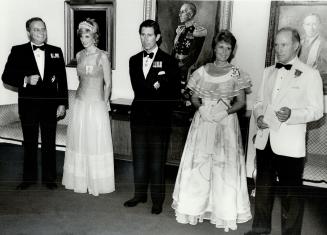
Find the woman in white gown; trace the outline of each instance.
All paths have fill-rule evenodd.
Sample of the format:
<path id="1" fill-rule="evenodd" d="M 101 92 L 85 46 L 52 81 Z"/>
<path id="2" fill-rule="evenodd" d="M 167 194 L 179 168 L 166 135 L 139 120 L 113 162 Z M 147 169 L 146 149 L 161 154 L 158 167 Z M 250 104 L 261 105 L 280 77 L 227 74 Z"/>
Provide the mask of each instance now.
<path id="1" fill-rule="evenodd" d="M 91 194 L 97 196 L 102 193 L 109 193 L 115 191 L 114 176 L 113 151 L 109 115 L 109 99 L 111 88 L 111 75 L 110 64 L 107 52 L 101 50 L 96 47 L 98 39 L 98 25 L 93 19 L 88 19 L 79 24 L 77 33 L 85 49 L 77 53 L 77 72 L 80 82 L 76 94 L 72 111 L 72 117 L 68 125 L 66 149 L 62 182 L 65 187 L 79 193 L 86 193 L 87 191 Z"/>
<path id="2" fill-rule="evenodd" d="M 245 168 L 245 162 L 239 125 L 236 112 L 245 105 L 245 90 L 251 87 L 250 77 L 228 62 L 236 45 L 236 39 L 229 31 L 223 30 L 216 36 L 214 49 L 216 60 L 201 67 L 192 74 L 187 86 L 193 92 L 192 103 L 198 109 L 193 118 L 185 145 L 174 189 L 172 206 L 175 210 L 176 220 L 180 223 L 188 223 L 194 225 L 207 219 L 219 228 L 237 230 L 237 223 L 246 222 L 252 218 L 247 187 Z"/>

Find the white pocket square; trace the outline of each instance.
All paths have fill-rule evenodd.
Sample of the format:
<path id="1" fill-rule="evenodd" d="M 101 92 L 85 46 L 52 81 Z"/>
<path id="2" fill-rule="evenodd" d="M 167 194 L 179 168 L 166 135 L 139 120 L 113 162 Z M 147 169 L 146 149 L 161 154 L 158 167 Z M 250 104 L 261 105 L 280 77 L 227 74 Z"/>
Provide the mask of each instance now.
<path id="1" fill-rule="evenodd" d="M 165 71 L 159 71 L 158 75 L 162 75 L 166 74 Z"/>

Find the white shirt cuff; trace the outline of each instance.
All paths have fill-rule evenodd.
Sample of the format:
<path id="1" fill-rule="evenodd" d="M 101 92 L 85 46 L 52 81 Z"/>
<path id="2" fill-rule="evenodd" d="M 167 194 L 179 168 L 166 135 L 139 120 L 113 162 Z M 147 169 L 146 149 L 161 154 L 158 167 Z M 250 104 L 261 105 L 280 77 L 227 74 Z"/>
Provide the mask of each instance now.
<path id="1" fill-rule="evenodd" d="M 27 77 L 25 75 L 24 80 L 23 87 L 26 88 L 27 84 L 26 79 Z"/>

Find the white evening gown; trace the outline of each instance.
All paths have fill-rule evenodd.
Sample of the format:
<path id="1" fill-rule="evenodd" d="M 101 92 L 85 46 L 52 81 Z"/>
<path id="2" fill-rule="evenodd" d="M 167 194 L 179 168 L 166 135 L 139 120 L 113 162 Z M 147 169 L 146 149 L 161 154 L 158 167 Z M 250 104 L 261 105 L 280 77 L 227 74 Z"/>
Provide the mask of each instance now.
<path id="1" fill-rule="evenodd" d="M 96 196 L 103 193 L 109 193 L 115 191 L 114 174 L 113 150 L 109 115 L 107 107 L 103 97 L 103 88 L 104 84 L 102 67 L 98 64 L 103 51 L 97 50 L 95 54 L 86 55 L 85 51 L 82 51 L 77 66 L 77 71 L 80 81 L 72 109 L 72 117 L 68 125 L 66 149 L 62 182 L 65 187 L 79 193 L 89 193 Z"/>
<path id="2" fill-rule="evenodd" d="M 180 223 L 188 223 L 194 225 L 207 219 L 218 228 L 224 228 L 226 232 L 230 229 L 237 230 L 237 223 L 244 223 L 252 218 L 246 180 L 245 163 L 240 130 L 238 121 L 237 114 L 231 114 L 219 123 L 214 123 L 206 122 L 200 117 L 200 113 L 197 111 L 194 116 L 191 124 L 185 145 L 177 177 L 173 194 L 173 202 L 172 206 L 175 210 L 176 220 Z M 206 106 L 212 107 L 221 99 L 228 105 L 234 96 L 238 94 L 239 90 L 244 89 L 250 86 L 250 82 L 247 77 L 241 77 L 238 69 L 234 68 L 224 76 L 217 77 L 209 75 L 203 67 L 201 67 L 192 74 L 188 86 L 191 90 L 199 95 Z"/>

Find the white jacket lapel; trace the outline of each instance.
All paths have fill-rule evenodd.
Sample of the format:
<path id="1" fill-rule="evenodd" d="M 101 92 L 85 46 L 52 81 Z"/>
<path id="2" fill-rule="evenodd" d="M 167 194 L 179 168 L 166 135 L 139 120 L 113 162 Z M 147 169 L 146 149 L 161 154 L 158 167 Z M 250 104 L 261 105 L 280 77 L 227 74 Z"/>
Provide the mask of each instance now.
<path id="1" fill-rule="evenodd" d="M 289 71 L 287 79 L 285 79 L 284 83 L 283 83 L 281 88 L 279 92 L 276 96 L 273 102 L 277 104 L 280 103 L 283 98 L 287 95 L 292 85 L 296 80 L 294 79 L 295 77 L 295 72 L 298 67 L 298 61 L 297 57 L 294 61 L 293 65 L 290 71 Z"/>
<path id="2" fill-rule="evenodd" d="M 278 69 L 272 68 L 268 75 L 266 88 L 265 89 L 265 96 L 266 96 L 264 100 L 268 103 L 272 103 L 272 95 L 276 80 L 277 76 Z"/>

